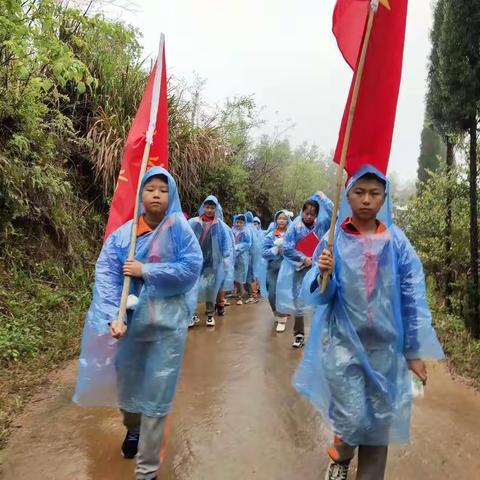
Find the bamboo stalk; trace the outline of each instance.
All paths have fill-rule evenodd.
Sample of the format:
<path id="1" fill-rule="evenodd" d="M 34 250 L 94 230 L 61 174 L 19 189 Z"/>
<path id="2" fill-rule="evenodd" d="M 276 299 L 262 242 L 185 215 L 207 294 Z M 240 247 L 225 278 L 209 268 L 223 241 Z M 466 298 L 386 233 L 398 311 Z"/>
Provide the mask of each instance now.
<path id="1" fill-rule="evenodd" d="M 378 0 L 372 0 L 368 18 L 366 30 L 359 61 L 347 122 L 341 154 L 340 162 L 338 166 L 336 178 L 336 188 L 334 207 L 331 220 L 328 241 L 328 248 L 333 254 L 333 247 L 337 217 L 340 204 L 341 193 L 343 185 L 344 172 L 350 139 L 358 98 L 362 78 L 365 65 L 366 56 L 373 26 L 375 16 L 378 6 Z M 323 275 L 321 289 L 321 293 L 324 293 L 328 284 L 328 275 Z"/>

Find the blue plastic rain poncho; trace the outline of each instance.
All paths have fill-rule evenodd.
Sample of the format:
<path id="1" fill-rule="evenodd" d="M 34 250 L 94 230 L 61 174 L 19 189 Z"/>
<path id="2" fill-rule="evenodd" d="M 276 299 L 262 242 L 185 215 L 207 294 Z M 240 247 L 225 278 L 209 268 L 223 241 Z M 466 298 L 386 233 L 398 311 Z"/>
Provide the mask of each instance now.
<path id="1" fill-rule="evenodd" d="M 142 191 L 148 179 L 156 175 L 163 175 L 168 179 L 169 201 L 165 217 L 153 232 L 142 235 L 137 238 L 135 258 L 143 264 L 143 279 L 132 279 L 130 293 L 138 297 L 138 302 L 134 310 L 127 311 L 127 331 L 124 337 L 117 341 L 111 337 L 109 323 L 115 320 L 118 315 L 123 282 L 122 268 L 127 258 L 133 221 L 129 221 L 109 236 L 104 245 L 96 265 L 93 300 L 86 318 L 82 340 L 77 383 L 74 401 L 83 406 L 117 406 L 127 411 L 157 417 L 166 415 L 170 410 L 182 362 L 187 329 L 195 299 L 192 290 L 198 280 L 202 265 L 202 254 L 195 236 L 183 215 L 175 182 L 169 173 L 161 167 L 154 167 L 147 172 L 142 183 Z"/>
<path id="2" fill-rule="evenodd" d="M 287 218 L 287 228 L 291 224 L 291 220 L 286 210 L 279 210 L 274 216 L 274 228 L 265 237 L 262 250 L 262 255 L 267 264 L 266 285 L 269 302 L 274 313 L 276 314 L 276 293 L 278 276 L 283 259 L 283 250 L 284 234 L 283 236 L 276 230 L 278 227 L 277 221 L 279 216 L 283 213 Z"/>
<path id="3" fill-rule="evenodd" d="M 202 273 L 197 287 L 198 297 L 197 301 L 215 304 L 218 292 L 225 280 L 228 266 L 228 258 L 231 257 L 233 248 L 229 235 L 227 231 L 228 227 L 223 221 L 223 212 L 220 204 L 215 196 L 209 195 L 202 204 L 199 210 L 199 216 L 189 220 L 189 223 L 193 230 L 198 240 L 202 250 L 203 256 L 203 264 Z M 212 202 L 216 205 L 214 221 L 209 221 L 204 215 L 206 202 Z"/>
<path id="4" fill-rule="evenodd" d="M 319 212 L 313 226 L 308 228 L 303 222 L 301 213 L 291 224 L 284 239 L 284 258 L 280 270 L 277 283 L 276 310 L 281 313 L 297 316 L 303 316 L 307 311 L 311 310 L 308 305 L 305 305 L 300 296 L 302 281 L 309 269 L 302 266 L 306 256 L 295 248 L 296 244 L 306 237 L 307 237 L 313 230 L 319 239 L 329 230 L 333 208 L 333 204 L 323 193 L 322 195 L 314 194 L 308 199 L 316 201 L 319 205 Z"/>
<path id="5" fill-rule="evenodd" d="M 251 247 L 249 253 L 249 262 L 247 278 L 247 283 L 251 283 L 256 280 L 256 276 L 254 271 L 255 259 L 258 258 L 259 248 L 259 244 L 258 240 L 253 223 L 254 221 L 254 216 L 252 212 L 248 211 L 245 214 L 246 223 L 246 227 L 250 230 L 251 234 L 252 242 Z"/>
<path id="6" fill-rule="evenodd" d="M 431 323 L 431 316 L 426 299 L 424 276 L 422 266 L 413 248 L 401 230 L 392 224 L 389 191 L 387 183 L 387 198 L 377 218 L 387 228 L 379 229 L 377 234 L 369 236 L 353 233 L 340 225 L 352 214 L 345 196 L 338 220 L 334 245 L 335 269 L 325 294 L 320 294 L 317 279 L 320 271 L 315 264 L 305 278 L 302 293 L 307 303 L 316 306 L 316 312 L 303 360 L 294 377 L 294 387 L 315 406 L 334 433 L 349 445 L 386 445 L 392 443 L 404 443 L 409 442 L 412 395 L 411 382 L 406 359 L 438 359 L 444 356 Z M 372 172 L 387 182 L 384 176 L 371 166 L 363 166 L 347 185 L 347 193 L 354 183 L 367 172 Z M 315 254 L 316 260 L 328 243 L 324 237 Z"/>
<path id="7" fill-rule="evenodd" d="M 251 229 L 246 224 L 239 228 L 237 227 L 236 222 L 239 219 L 245 221 L 245 215 L 242 214 L 234 216 L 234 227 L 231 229 L 234 235 L 235 245 L 235 258 L 234 281 L 238 283 L 244 284 L 246 283 L 249 269 L 250 256 L 250 252 L 252 244 L 252 236 Z"/>
<path id="8" fill-rule="evenodd" d="M 265 236 L 261 226 L 261 221 L 259 217 L 253 217 L 252 233 L 253 243 L 251 253 L 251 270 L 254 280 L 257 281 L 262 296 L 267 297 L 266 279 L 267 271 L 267 263 L 264 259 L 262 253 L 263 247 L 263 243 Z M 259 223 L 257 228 L 254 223 Z"/>
<path id="9" fill-rule="evenodd" d="M 235 261 L 235 238 L 232 229 L 226 224 L 226 231 L 230 244 L 231 250 L 231 254 L 227 257 L 226 262 L 226 271 L 225 280 L 222 287 L 226 292 L 232 292 L 234 289 L 234 283 Z"/>

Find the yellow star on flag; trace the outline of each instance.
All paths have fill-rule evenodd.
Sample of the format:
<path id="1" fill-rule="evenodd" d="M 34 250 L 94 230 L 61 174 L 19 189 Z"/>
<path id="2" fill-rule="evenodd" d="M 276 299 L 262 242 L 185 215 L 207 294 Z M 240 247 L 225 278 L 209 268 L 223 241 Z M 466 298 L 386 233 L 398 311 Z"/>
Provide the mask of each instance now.
<path id="1" fill-rule="evenodd" d="M 125 169 L 121 169 L 119 175 L 118 180 L 115 187 L 115 192 L 116 192 L 119 186 L 121 181 L 126 182 L 128 182 L 128 177 L 127 179 L 124 175 L 125 173 Z"/>
<path id="2" fill-rule="evenodd" d="M 156 165 L 156 161 L 157 163 L 159 159 L 159 156 L 154 156 L 156 157 L 149 157 L 149 158 L 148 162 L 147 167 L 150 168 Z"/>
<path id="3" fill-rule="evenodd" d="M 128 182 L 128 177 L 127 179 L 124 175 L 125 173 L 125 169 L 121 169 L 119 175 L 118 180 L 121 181 Z"/>
<path id="4" fill-rule="evenodd" d="M 389 5 L 389 0 L 380 0 L 380 4 L 381 4 L 386 8 L 389 10 L 391 10 L 390 3 Z"/>

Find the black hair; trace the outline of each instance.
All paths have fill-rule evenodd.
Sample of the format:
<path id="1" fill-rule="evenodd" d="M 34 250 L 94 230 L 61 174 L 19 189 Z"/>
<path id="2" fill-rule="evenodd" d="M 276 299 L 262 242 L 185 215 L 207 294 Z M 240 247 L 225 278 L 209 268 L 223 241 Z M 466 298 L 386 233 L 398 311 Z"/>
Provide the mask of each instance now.
<path id="1" fill-rule="evenodd" d="M 168 179 L 166 175 L 164 174 L 157 174 L 148 178 L 145 182 L 144 187 L 154 179 L 158 179 L 164 183 L 168 185 Z"/>
<path id="2" fill-rule="evenodd" d="M 379 183 L 386 189 L 386 181 L 382 178 L 372 172 L 367 172 L 358 179 L 357 181 L 361 180 L 374 181 L 378 182 Z"/>
<path id="3" fill-rule="evenodd" d="M 216 203 L 212 200 L 206 200 L 204 203 L 204 205 L 215 206 L 216 208 Z"/>
<path id="4" fill-rule="evenodd" d="M 308 199 L 304 204 L 302 209 L 302 213 L 310 207 L 313 207 L 315 210 L 317 216 L 319 212 L 319 204 L 317 201 L 310 199 Z"/>
<path id="5" fill-rule="evenodd" d="M 245 215 L 241 214 L 243 215 L 239 215 L 236 217 L 236 221 L 240 220 L 241 221 L 246 222 L 246 218 Z"/>

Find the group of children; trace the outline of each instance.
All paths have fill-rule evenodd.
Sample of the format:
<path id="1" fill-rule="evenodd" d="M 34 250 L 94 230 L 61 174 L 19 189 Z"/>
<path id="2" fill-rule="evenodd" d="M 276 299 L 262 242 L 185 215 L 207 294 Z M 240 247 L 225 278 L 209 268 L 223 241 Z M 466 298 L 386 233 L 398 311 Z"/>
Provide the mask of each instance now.
<path id="1" fill-rule="evenodd" d="M 332 202 L 319 191 L 305 202 L 299 215 L 292 220 L 290 212 L 281 209 L 274 216 L 273 223 L 265 233 L 261 230 L 260 220 L 249 213 L 235 215 L 233 229 L 224 222 L 221 205 L 214 196 L 207 197 L 200 207 L 199 215 L 188 222 L 183 216 L 175 182 L 168 172 L 158 166 L 149 170 L 142 183 L 135 260 L 127 260 L 132 222 L 128 222 L 108 238 L 97 261 L 93 300 L 85 322 L 75 401 L 83 406 L 115 406 L 121 409 L 127 431 L 121 453 L 127 458 L 137 457 L 136 480 L 155 480 L 160 464 L 160 452 L 182 362 L 188 327 L 198 322 L 196 311 L 199 302 L 206 304 L 207 326 L 215 326 L 214 314 L 224 315 L 226 292 L 234 292 L 238 304 L 256 302 L 263 283 L 275 318 L 277 332 L 283 332 L 289 316 L 294 320 L 294 347 L 303 347 L 305 339 L 304 317 L 309 308 L 315 311 L 304 356 L 294 378 L 294 387 L 314 405 L 334 433 L 334 442 L 328 452 L 331 462 L 324 477 L 328 480 L 346 480 L 350 462 L 358 447 L 359 465 L 356 480 L 380 480 L 384 477 L 388 444 L 409 442 L 412 393 L 409 369 L 425 383 L 427 376 L 424 358 L 442 358 L 443 353 L 432 326 L 426 298 L 422 266 L 408 240 L 392 220 L 387 179 L 373 167 L 365 166 L 350 179 L 338 217 L 333 252 L 325 239 L 333 213 Z M 131 298 L 125 324 L 119 326 L 117 321 L 124 275 L 132 277 Z M 326 290 L 321 289 L 325 276 L 328 280 Z"/>
<path id="2" fill-rule="evenodd" d="M 303 303 L 300 293 L 303 278 L 311 268 L 313 249 L 309 252 L 302 248 L 302 241 L 311 236 L 314 240 L 309 244 L 314 247 L 329 228 L 331 219 L 333 204 L 322 192 L 317 192 L 305 202 L 299 215 L 293 222 L 291 212 L 282 209 L 274 215 L 274 220 L 266 232 L 262 232 L 260 219 L 250 212 L 234 215 L 232 229 L 223 220 L 222 208 L 215 196 L 209 196 L 200 207 L 199 216 L 190 220 L 190 224 L 195 233 L 201 247 L 204 260 L 198 288 L 198 302 L 206 304 L 207 326 L 215 326 L 214 310 L 219 316 L 223 316 L 227 303 L 225 299 L 226 294 L 236 299 L 237 305 L 257 303 L 261 291 L 268 298 L 275 318 L 277 332 L 285 332 L 288 317 L 294 317 L 294 340 L 292 346 L 296 348 L 303 347 L 305 340 L 304 316 L 308 307 Z M 199 317 L 195 312 L 190 323 L 190 328 L 199 322 Z M 233 283 L 226 280 L 233 277 Z"/>

